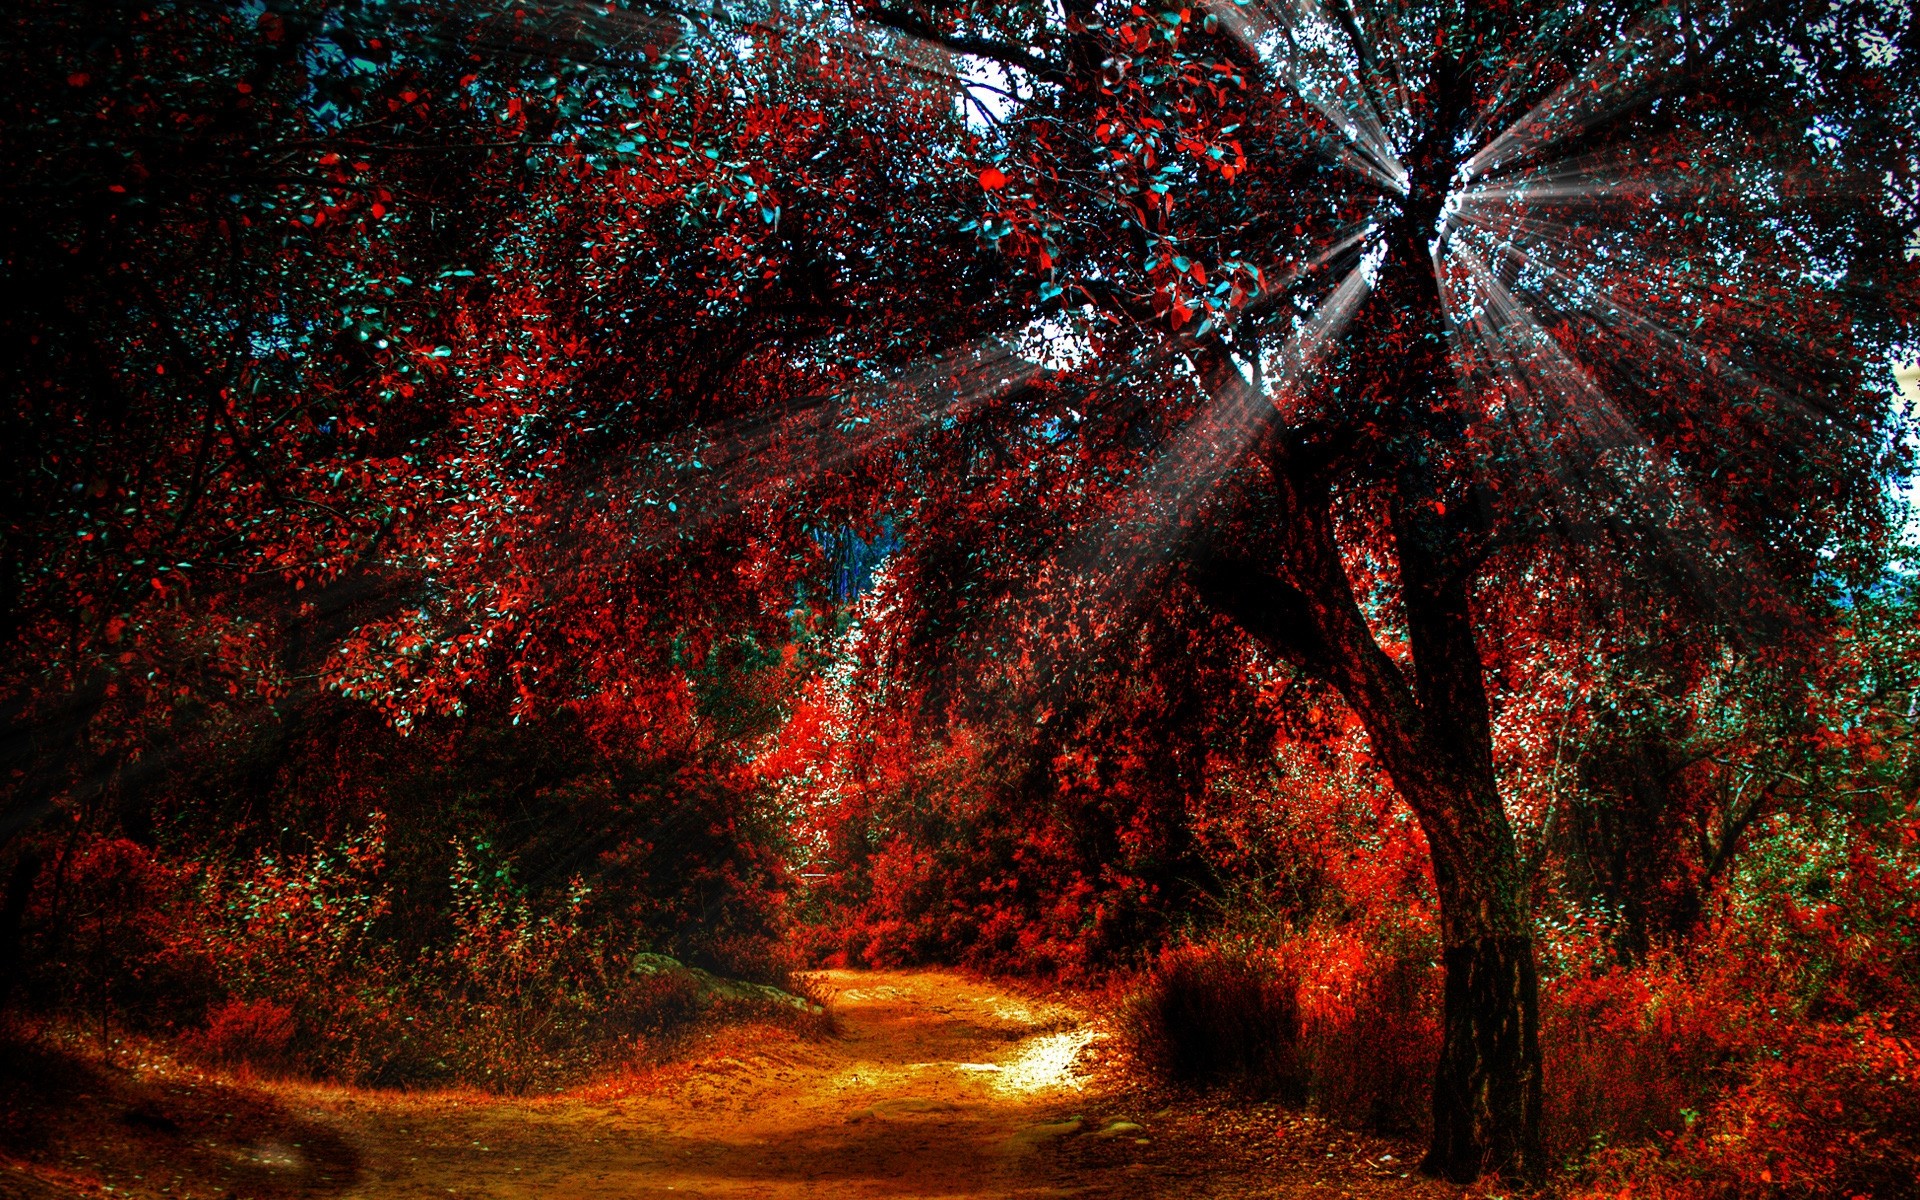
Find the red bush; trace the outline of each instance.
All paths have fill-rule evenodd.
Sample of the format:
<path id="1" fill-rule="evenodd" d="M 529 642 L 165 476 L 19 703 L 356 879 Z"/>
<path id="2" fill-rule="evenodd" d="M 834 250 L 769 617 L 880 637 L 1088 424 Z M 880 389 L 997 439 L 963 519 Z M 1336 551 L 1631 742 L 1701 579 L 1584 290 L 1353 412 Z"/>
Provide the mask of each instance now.
<path id="1" fill-rule="evenodd" d="M 1386 1132 L 1417 1133 L 1425 1127 L 1438 1041 L 1438 971 L 1423 938 L 1404 936 L 1369 936 L 1352 929 L 1318 929 L 1290 935 L 1272 947 L 1247 949 L 1191 944 L 1164 952 L 1128 1006 L 1123 1027 L 1140 1058 L 1169 1079 L 1198 1083 L 1228 1082 L 1265 1094 L 1306 1101 L 1330 1116 Z"/>
<path id="2" fill-rule="evenodd" d="M 1774 1194 L 1890 1198 L 1920 1196 L 1920 1046 L 1893 1031 L 1890 1020 L 1865 1018 L 1841 1027 L 1816 1025 L 1804 1030 L 1804 1040 L 1777 1055 L 1759 1057 L 1742 1083 L 1715 1105 L 1702 1129 L 1682 1148 L 1682 1161 L 1697 1162 L 1744 1188 L 1772 1187 Z"/>
<path id="3" fill-rule="evenodd" d="M 1575 1170 L 1577 1196 L 1637 1195 L 1688 1198 L 1767 1196 L 1899 1199 L 1920 1196 L 1920 1058 L 1906 1009 L 1860 1013 L 1842 1022 L 1821 1017 L 1849 985 L 1847 963 L 1806 940 L 1766 955 L 1752 954 L 1753 940 L 1774 924 L 1792 933 L 1793 907 L 1777 904 L 1769 915 L 1713 924 L 1681 956 L 1664 953 L 1635 968 L 1596 967 L 1549 981 L 1543 993 L 1543 1048 L 1547 1078 L 1547 1138 L 1556 1160 Z"/>
<path id="4" fill-rule="evenodd" d="M 287 1052 L 297 1028 L 291 1008 L 263 1000 L 230 999 L 209 1012 L 207 1028 L 191 1039 L 191 1047 L 205 1058 L 221 1064 L 269 1071 L 283 1069 L 287 1060 Z"/>
<path id="5" fill-rule="evenodd" d="M 1276 949 L 1282 960 L 1293 964 L 1300 980 L 1304 1054 L 1310 1092 L 1316 1108 L 1339 1119 L 1395 1134 L 1421 1134 L 1430 1120 L 1429 1101 L 1439 1042 L 1439 971 L 1430 937 L 1419 924 L 1406 929 L 1383 927 L 1311 930 L 1289 938 Z"/>
<path id="6" fill-rule="evenodd" d="M 1682 1132 L 1718 1084 L 1717 1068 L 1738 1054 L 1727 1027 L 1727 998 L 1707 995 L 1668 958 L 1638 969 L 1605 969 L 1571 974 L 1547 981 L 1542 991 L 1541 1040 L 1546 1080 L 1543 1136 L 1553 1162 L 1577 1163 L 1596 1149 Z"/>
<path id="7" fill-rule="evenodd" d="M 40 1004 L 85 1014 L 91 1022 L 158 1029 L 193 1020 L 214 988 L 213 964 L 201 937 L 199 915 L 192 904 L 192 868 L 163 863 L 146 847 L 124 838 L 93 838 L 78 842 L 63 863 L 57 855 L 44 867 L 29 906 L 27 991 Z"/>

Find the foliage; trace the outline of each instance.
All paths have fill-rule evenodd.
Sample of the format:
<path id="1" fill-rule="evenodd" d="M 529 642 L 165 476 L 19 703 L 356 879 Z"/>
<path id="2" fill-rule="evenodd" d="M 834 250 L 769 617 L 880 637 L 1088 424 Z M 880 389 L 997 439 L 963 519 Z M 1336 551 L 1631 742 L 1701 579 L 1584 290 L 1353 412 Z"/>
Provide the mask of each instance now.
<path id="1" fill-rule="evenodd" d="M 124 838 L 99 838 L 76 845 L 48 867 L 43 885 L 29 899 L 29 920 L 46 931 L 52 952 L 39 962 L 27 988 L 40 991 L 43 1004 L 59 1006 L 104 1027 L 118 1015 L 131 1013 L 141 1025 L 160 1028 L 194 1019 L 211 993 L 212 957 L 201 941 L 201 920 L 191 903 L 195 871 L 161 862 L 147 849 Z"/>
<path id="2" fill-rule="evenodd" d="M 631 1059 L 664 1053 L 702 1021 L 728 1016 L 781 1016 L 786 1010 L 741 994 L 715 992 L 691 972 L 645 969 L 646 939 L 595 917 L 586 885 L 574 880 L 560 905 L 538 907 L 483 846 L 455 846 L 446 887 L 451 894 L 444 931 L 404 956 L 387 928 L 397 888 L 385 857 L 384 820 L 377 814 L 344 840 L 283 861 L 263 854 L 247 864 L 205 872 L 195 883 L 129 896 L 127 878 L 167 877 L 150 855 L 121 840 L 92 843 L 77 858 L 69 891 L 90 897 L 111 893 L 116 920 L 111 929 L 95 929 L 85 902 L 68 898 L 69 920 L 80 927 L 55 943 L 51 927 L 36 928 L 41 947 L 63 946 L 71 959 L 32 958 L 32 990 L 53 989 L 80 1013 L 97 1013 L 107 1037 L 115 1026 L 153 1029 L 164 1018 L 185 1035 L 183 1046 L 210 1061 L 272 1072 L 290 1071 L 383 1085 L 460 1081 L 513 1092 L 570 1083 Z M 142 926 L 166 930 L 166 941 L 138 935 Z"/>
<path id="3" fill-rule="evenodd" d="M 273 1072 L 285 1067 L 288 1048 L 297 1030 L 291 1008 L 270 1001 L 229 999 L 209 1012 L 206 1029 L 189 1039 L 187 1044 L 193 1053 L 211 1062 Z"/>
<path id="4" fill-rule="evenodd" d="M 677 758 L 640 764 L 611 762 L 576 722 L 501 723 L 489 732 L 417 731 L 410 737 L 342 722 L 270 730 L 237 762 L 188 765 L 148 783 L 160 848 L 71 828 L 45 840 L 24 922 L 24 1000 L 35 1009 L 89 1014 L 103 1029 L 174 1029 L 211 1059 L 381 1083 L 459 1080 L 513 1090 L 549 1086 L 670 1049 L 693 1024 L 755 1005 L 717 996 L 691 975 L 634 972 L 634 955 L 663 950 L 707 967 L 780 984 L 792 960 L 783 948 L 780 845 L 755 793 L 725 761 Z M 260 810 L 263 769 L 274 806 Z M 290 1022 L 282 1039 L 270 1013 Z"/>

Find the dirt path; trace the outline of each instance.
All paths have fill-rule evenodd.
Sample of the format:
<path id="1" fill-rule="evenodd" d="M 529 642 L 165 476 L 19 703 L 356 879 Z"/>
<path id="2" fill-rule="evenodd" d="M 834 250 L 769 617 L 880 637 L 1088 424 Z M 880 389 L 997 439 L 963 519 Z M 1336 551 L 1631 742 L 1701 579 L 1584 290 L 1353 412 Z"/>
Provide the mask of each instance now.
<path id="1" fill-rule="evenodd" d="M 822 977 L 837 1026 L 835 1036 L 808 1040 L 785 1034 L 722 1035 L 688 1063 L 621 1085 L 538 1099 L 372 1094 L 286 1083 L 247 1089 L 269 1115 L 194 1123 L 193 1086 L 157 1084 L 109 1129 L 97 1147 L 47 1147 L 39 1165 L 14 1159 L 0 1175 L 0 1195 L 324 1196 L 366 1198 L 721 1198 L 851 1200 L 890 1198 L 1437 1196 L 1450 1189 L 1403 1177 L 1402 1148 L 1341 1133 L 1282 1110 L 1256 1106 L 1153 1105 L 1097 1068 L 1104 1033 L 1088 1014 L 956 973 L 835 973 Z M 230 1087 L 215 1108 L 239 1108 Z"/>
<path id="2" fill-rule="evenodd" d="M 1065 1131 L 1055 1123 L 1083 1085 L 1072 1064 L 1095 1033 L 1067 1010 L 1043 1008 L 959 976 L 933 973 L 833 974 L 825 979 L 838 1036 L 822 1041 L 762 1042 L 669 1074 L 655 1094 L 472 1107 L 429 1101 L 358 1107 L 339 1113 L 338 1126 L 361 1152 L 363 1178 L 348 1196 L 618 1197 L 633 1200 L 667 1197 L 1023 1197 L 1067 1194 L 1031 1179 L 1034 1153 Z"/>

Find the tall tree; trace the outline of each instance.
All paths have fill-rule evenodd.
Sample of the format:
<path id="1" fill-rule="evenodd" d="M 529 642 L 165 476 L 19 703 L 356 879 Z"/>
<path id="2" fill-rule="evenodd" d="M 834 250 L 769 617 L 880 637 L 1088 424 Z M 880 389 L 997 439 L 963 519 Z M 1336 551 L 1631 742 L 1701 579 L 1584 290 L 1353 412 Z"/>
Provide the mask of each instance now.
<path id="1" fill-rule="evenodd" d="M 1105 339 L 1096 377 L 1137 435 L 1143 409 L 1176 418 L 1117 505 L 1132 531 L 1065 565 L 1108 575 L 1107 590 L 1126 596 L 1163 561 L 1273 656 L 1337 689 L 1428 838 L 1442 909 L 1446 1009 L 1428 1170 L 1457 1179 L 1536 1165 L 1541 1087 L 1533 958 L 1520 864 L 1495 773 L 1483 639 L 1499 622 L 1500 590 L 1528 587 L 1548 555 L 1674 593 L 1680 611 L 1763 641 L 1817 612 L 1835 583 L 1865 579 L 1885 530 L 1884 481 L 1903 455 L 1889 375 L 1914 301 L 1906 250 L 1915 222 L 1914 97 L 1897 74 L 1911 19 L 1894 6 L 1735 2 L 1723 4 L 1227 3 L 1191 8 L 1066 10 L 1043 62 L 999 51 L 1006 73 L 1030 72 L 1037 98 L 1017 113 L 979 178 L 993 200 L 983 234 L 1029 264 L 1038 300 L 1078 309 Z M 967 10 L 881 17 L 974 54 L 1047 42 L 1032 12 Z"/>

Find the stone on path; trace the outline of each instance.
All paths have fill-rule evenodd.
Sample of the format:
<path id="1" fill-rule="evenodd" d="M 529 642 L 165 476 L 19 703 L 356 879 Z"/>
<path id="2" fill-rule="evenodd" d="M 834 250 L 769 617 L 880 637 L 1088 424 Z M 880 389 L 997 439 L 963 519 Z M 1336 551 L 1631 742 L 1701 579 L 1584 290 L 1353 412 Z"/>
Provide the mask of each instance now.
<path id="1" fill-rule="evenodd" d="M 1025 1146 L 1034 1146 L 1079 1133 L 1084 1126 L 1084 1121 L 1077 1116 L 1064 1121 L 1029 1125 L 1016 1132 L 1011 1139 L 1015 1144 Z"/>

